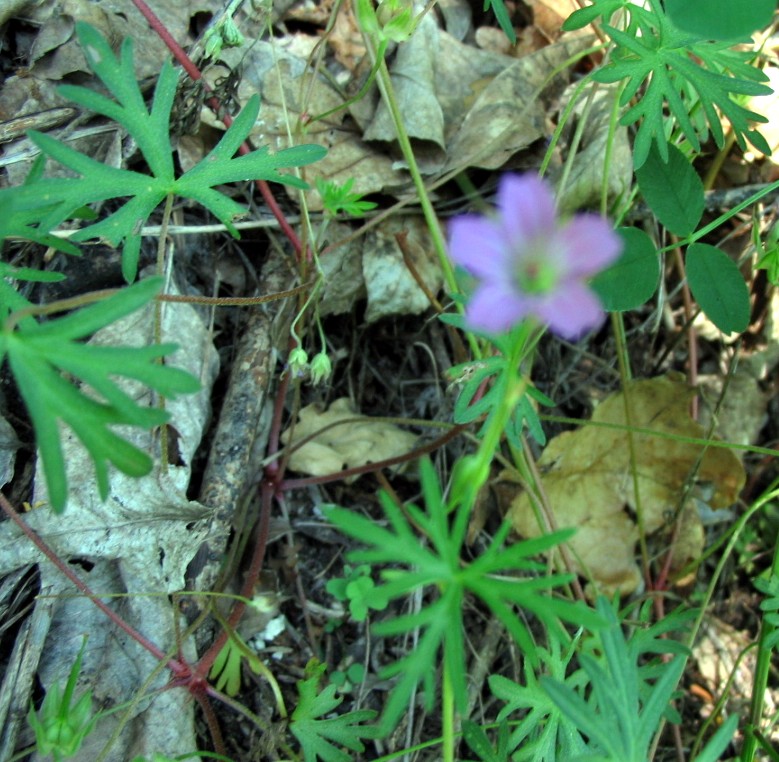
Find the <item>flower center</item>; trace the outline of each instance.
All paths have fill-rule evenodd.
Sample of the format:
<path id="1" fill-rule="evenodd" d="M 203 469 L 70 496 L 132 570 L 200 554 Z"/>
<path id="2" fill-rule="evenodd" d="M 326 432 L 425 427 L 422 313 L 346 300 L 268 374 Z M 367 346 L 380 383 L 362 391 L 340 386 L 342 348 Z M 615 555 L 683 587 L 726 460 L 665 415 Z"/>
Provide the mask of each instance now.
<path id="1" fill-rule="evenodd" d="M 559 280 L 559 273 L 553 263 L 549 262 L 548 257 L 544 256 L 544 251 L 537 254 L 527 255 L 517 264 L 517 268 L 515 272 L 516 282 L 521 291 L 533 295 L 542 295 L 554 290 Z"/>

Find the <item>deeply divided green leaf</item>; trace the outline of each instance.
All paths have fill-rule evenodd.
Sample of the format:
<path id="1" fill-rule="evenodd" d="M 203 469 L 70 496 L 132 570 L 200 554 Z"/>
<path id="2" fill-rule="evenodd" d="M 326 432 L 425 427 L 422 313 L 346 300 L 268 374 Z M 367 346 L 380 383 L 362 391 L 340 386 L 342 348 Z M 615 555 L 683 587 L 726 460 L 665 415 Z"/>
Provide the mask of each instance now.
<path id="1" fill-rule="evenodd" d="M 516 607 L 527 609 L 549 627 L 556 627 L 558 619 L 595 627 L 603 623 L 602 618 L 591 610 L 547 595 L 550 590 L 570 580 L 569 576 L 544 576 L 542 568 L 531 558 L 570 536 L 570 531 L 513 544 L 504 549 L 508 528 L 503 526 L 483 555 L 463 566 L 462 549 L 472 506 L 456 500 L 450 503 L 445 500 L 436 472 L 427 459 L 420 464 L 426 511 L 409 504 L 403 511 L 385 494 L 382 500 L 392 531 L 344 509 L 330 509 L 327 517 L 343 532 L 369 545 L 368 549 L 349 552 L 348 559 L 355 563 L 386 564 L 389 568 L 381 575 L 388 581 L 376 590 L 389 601 L 428 587 L 433 595 L 432 601 L 415 612 L 384 620 L 373 627 L 375 632 L 385 636 L 419 632 L 415 649 L 383 671 L 383 678 L 397 677 L 397 681 L 385 705 L 380 727 L 387 733 L 396 725 L 417 685 L 423 680 L 427 699 L 432 696 L 436 661 L 443 653 L 457 708 L 463 708 L 467 700 L 463 619 L 463 605 L 466 595 L 476 596 L 505 625 L 530 663 L 535 663 L 535 645 L 529 632 L 517 615 Z M 426 545 L 415 535 L 414 526 L 428 536 Z M 527 576 L 536 570 L 539 576 Z"/>
<path id="2" fill-rule="evenodd" d="M 650 0 L 650 10 L 631 7 L 631 25 L 624 31 L 604 23 L 603 28 L 617 45 L 607 66 L 595 72 L 593 76 L 599 82 L 625 81 L 621 102 L 624 106 L 636 96 L 640 99 L 622 115 L 621 123 L 625 125 L 639 124 L 634 145 L 634 167 L 640 168 L 648 157 L 651 144 L 655 143 L 663 160 L 668 160 L 667 142 L 672 125 L 667 124 L 664 111 L 667 106 L 680 130 L 695 149 L 699 150 L 710 131 L 719 147 L 724 146 L 724 135 L 720 122 L 720 113 L 728 119 L 740 148 L 745 149 L 747 139 L 761 151 L 771 153 L 766 140 L 751 125 L 756 122 L 766 122 L 766 118 L 746 108 L 734 96 L 771 94 L 771 89 L 763 84 L 768 78 L 761 70 L 749 64 L 750 52 L 731 49 L 731 43 L 714 41 L 676 28 L 665 14 L 659 0 Z M 689 116 L 696 108 L 701 109 L 704 119 L 693 122 Z M 638 91 L 646 85 L 642 96 Z M 642 34 L 635 34 L 639 26 Z"/>
<path id="3" fill-rule="evenodd" d="M 166 397 L 193 392 L 200 388 L 197 380 L 183 371 L 158 363 L 176 348 L 172 345 L 141 347 L 101 347 L 76 343 L 75 339 L 83 338 L 147 303 L 162 286 L 161 279 L 149 279 L 132 286 L 101 302 L 78 310 L 65 317 L 41 323 L 31 320 L 22 321 L 14 330 L 0 332 L 0 356 L 7 354 L 11 370 L 32 421 L 47 483 L 51 505 L 57 512 L 64 509 L 67 497 L 67 479 L 59 426 L 60 421 L 70 428 L 86 448 L 93 460 L 99 493 L 104 500 L 109 490 L 108 463 L 130 476 L 142 476 L 150 471 L 152 463 L 150 456 L 113 431 L 113 426 L 124 425 L 148 428 L 164 423 L 168 417 L 162 409 L 141 406 L 113 380 L 117 376 L 140 381 Z M 77 384 L 89 387 L 91 391 L 88 395 Z"/>
<path id="4" fill-rule="evenodd" d="M 60 143 L 47 135 L 31 131 L 30 137 L 44 154 L 77 173 L 79 177 L 42 179 L 29 185 L 27 194 L 37 193 L 34 208 L 46 232 L 70 217 L 82 206 L 115 198 L 129 198 L 103 221 L 83 227 L 73 235 L 72 240 L 79 241 L 102 237 L 117 247 L 124 241 L 123 274 L 130 283 L 136 278 L 140 245 L 140 230 L 156 207 L 170 194 L 193 199 L 207 208 L 237 237 L 234 220 L 247 211 L 213 186 L 239 181 L 262 180 L 284 183 L 299 188 L 308 188 L 299 178 L 278 171 L 286 167 L 299 167 L 320 159 L 327 153 L 323 147 L 311 145 L 295 147 L 269 154 L 267 148 L 234 158 L 235 152 L 248 135 L 256 119 L 259 108 L 259 96 L 253 96 L 214 149 L 198 164 L 179 178 L 175 179 L 170 138 L 170 117 L 177 84 L 177 75 L 169 61 L 162 66 L 151 108 L 147 109 L 133 70 L 133 43 L 125 39 L 118 61 L 103 37 L 91 26 L 79 22 L 77 32 L 88 63 L 116 100 L 79 86 L 63 86 L 61 93 L 72 100 L 123 125 L 136 142 L 148 165 L 151 176 L 104 165 Z M 33 228 L 28 232 L 38 240 L 42 234 Z"/>
<path id="5" fill-rule="evenodd" d="M 352 758 L 342 747 L 358 752 L 363 752 L 365 748 L 362 739 L 376 737 L 376 727 L 362 725 L 376 716 L 376 712 L 369 710 L 356 711 L 329 717 L 344 699 L 335 696 L 336 686 L 330 683 L 320 693 L 319 686 L 326 667 L 312 660 L 306 667 L 306 679 L 297 682 L 299 701 L 291 717 L 290 729 L 301 745 L 305 762 L 315 762 L 319 759 L 329 762 L 349 762 Z"/>

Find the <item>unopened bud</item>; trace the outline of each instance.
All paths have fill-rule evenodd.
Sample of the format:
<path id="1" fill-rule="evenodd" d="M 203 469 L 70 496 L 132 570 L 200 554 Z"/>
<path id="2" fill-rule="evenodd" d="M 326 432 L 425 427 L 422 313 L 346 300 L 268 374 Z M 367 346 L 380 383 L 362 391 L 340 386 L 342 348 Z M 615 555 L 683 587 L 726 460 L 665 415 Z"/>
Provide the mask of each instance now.
<path id="1" fill-rule="evenodd" d="M 311 381 L 311 385 L 317 385 L 326 382 L 329 378 L 332 371 L 332 365 L 326 353 L 321 352 L 314 356 L 310 363 Z"/>
<path id="2" fill-rule="evenodd" d="M 309 367 L 309 361 L 307 352 L 298 346 L 290 352 L 288 360 L 288 365 L 290 373 L 296 378 L 300 378 L 305 374 Z"/>

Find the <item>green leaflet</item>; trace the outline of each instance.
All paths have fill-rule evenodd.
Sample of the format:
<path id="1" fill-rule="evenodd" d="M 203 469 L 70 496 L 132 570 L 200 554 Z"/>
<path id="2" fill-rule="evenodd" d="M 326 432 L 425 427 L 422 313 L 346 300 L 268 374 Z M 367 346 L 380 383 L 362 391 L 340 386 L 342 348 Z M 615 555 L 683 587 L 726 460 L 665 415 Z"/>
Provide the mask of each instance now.
<path id="1" fill-rule="evenodd" d="M 724 333 L 743 332 L 749 324 L 750 309 L 749 294 L 745 281 L 736 264 L 722 250 L 708 244 L 694 243 L 688 247 L 686 257 L 687 280 L 693 296 L 709 319 Z"/>
<path id="2" fill-rule="evenodd" d="M 622 253 L 616 262 L 593 278 L 590 284 L 607 311 L 626 311 L 639 308 L 651 298 L 657 289 L 660 277 L 660 260 L 653 241 L 641 229 L 623 227 L 616 230 L 623 240 L 624 247 Z"/>
<path id="3" fill-rule="evenodd" d="M 652 211 L 661 223 L 674 234 L 681 237 L 689 235 L 695 230 L 702 216 L 704 205 L 704 193 L 703 184 L 691 163 L 677 147 L 669 143 L 665 148 L 666 158 L 662 160 L 659 150 L 654 147 L 650 150 L 647 161 L 636 172 L 636 178 L 641 192 Z"/>

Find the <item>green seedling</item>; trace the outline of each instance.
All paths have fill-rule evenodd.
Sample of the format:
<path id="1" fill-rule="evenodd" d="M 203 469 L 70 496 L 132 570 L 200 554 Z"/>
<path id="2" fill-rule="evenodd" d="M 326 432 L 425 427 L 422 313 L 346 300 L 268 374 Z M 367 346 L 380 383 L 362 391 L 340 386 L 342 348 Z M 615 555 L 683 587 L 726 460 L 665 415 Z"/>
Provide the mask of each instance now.
<path id="1" fill-rule="evenodd" d="M 332 717 L 333 712 L 342 702 L 344 698 L 336 697 L 336 685 L 330 683 L 320 693 L 319 686 L 327 667 L 313 658 L 306 666 L 306 678 L 297 682 L 299 700 L 291 718 L 290 729 L 301 745 L 305 762 L 315 762 L 320 758 L 326 762 L 350 762 L 351 758 L 340 746 L 360 753 L 365 750 L 362 739 L 377 738 L 377 728 L 363 724 L 377 716 L 374 710 L 359 710 Z"/>
<path id="2" fill-rule="evenodd" d="M 376 203 L 363 200 L 361 194 L 351 192 L 354 182 L 354 178 L 350 178 L 340 185 L 332 181 L 326 181 L 317 177 L 316 187 L 321 197 L 325 212 L 332 217 L 336 217 L 340 212 L 353 217 L 362 217 L 367 212 L 377 207 Z"/>
<path id="3" fill-rule="evenodd" d="M 58 684 L 51 685 L 37 714 L 32 706 L 28 714 L 28 721 L 35 735 L 37 749 L 40 754 L 51 755 L 56 762 L 75 757 L 78 753 L 85 738 L 93 731 L 97 718 L 93 713 L 91 690 L 84 692 L 76 702 L 72 704 L 81 667 L 87 639 L 85 635 L 80 651 L 71 669 L 64 689 Z"/>
<path id="4" fill-rule="evenodd" d="M 356 567 L 348 565 L 344 567 L 344 578 L 332 578 L 326 585 L 326 590 L 338 600 L 348 604 L 349 610 L 353 619 L 357 621 L 363 621 L 367 618 L 370 608 L 379 611 L 386 609 L 388 602 L 386 598 L 376 586 L 370 575 L 370 566 L 362 564 Z"/>

